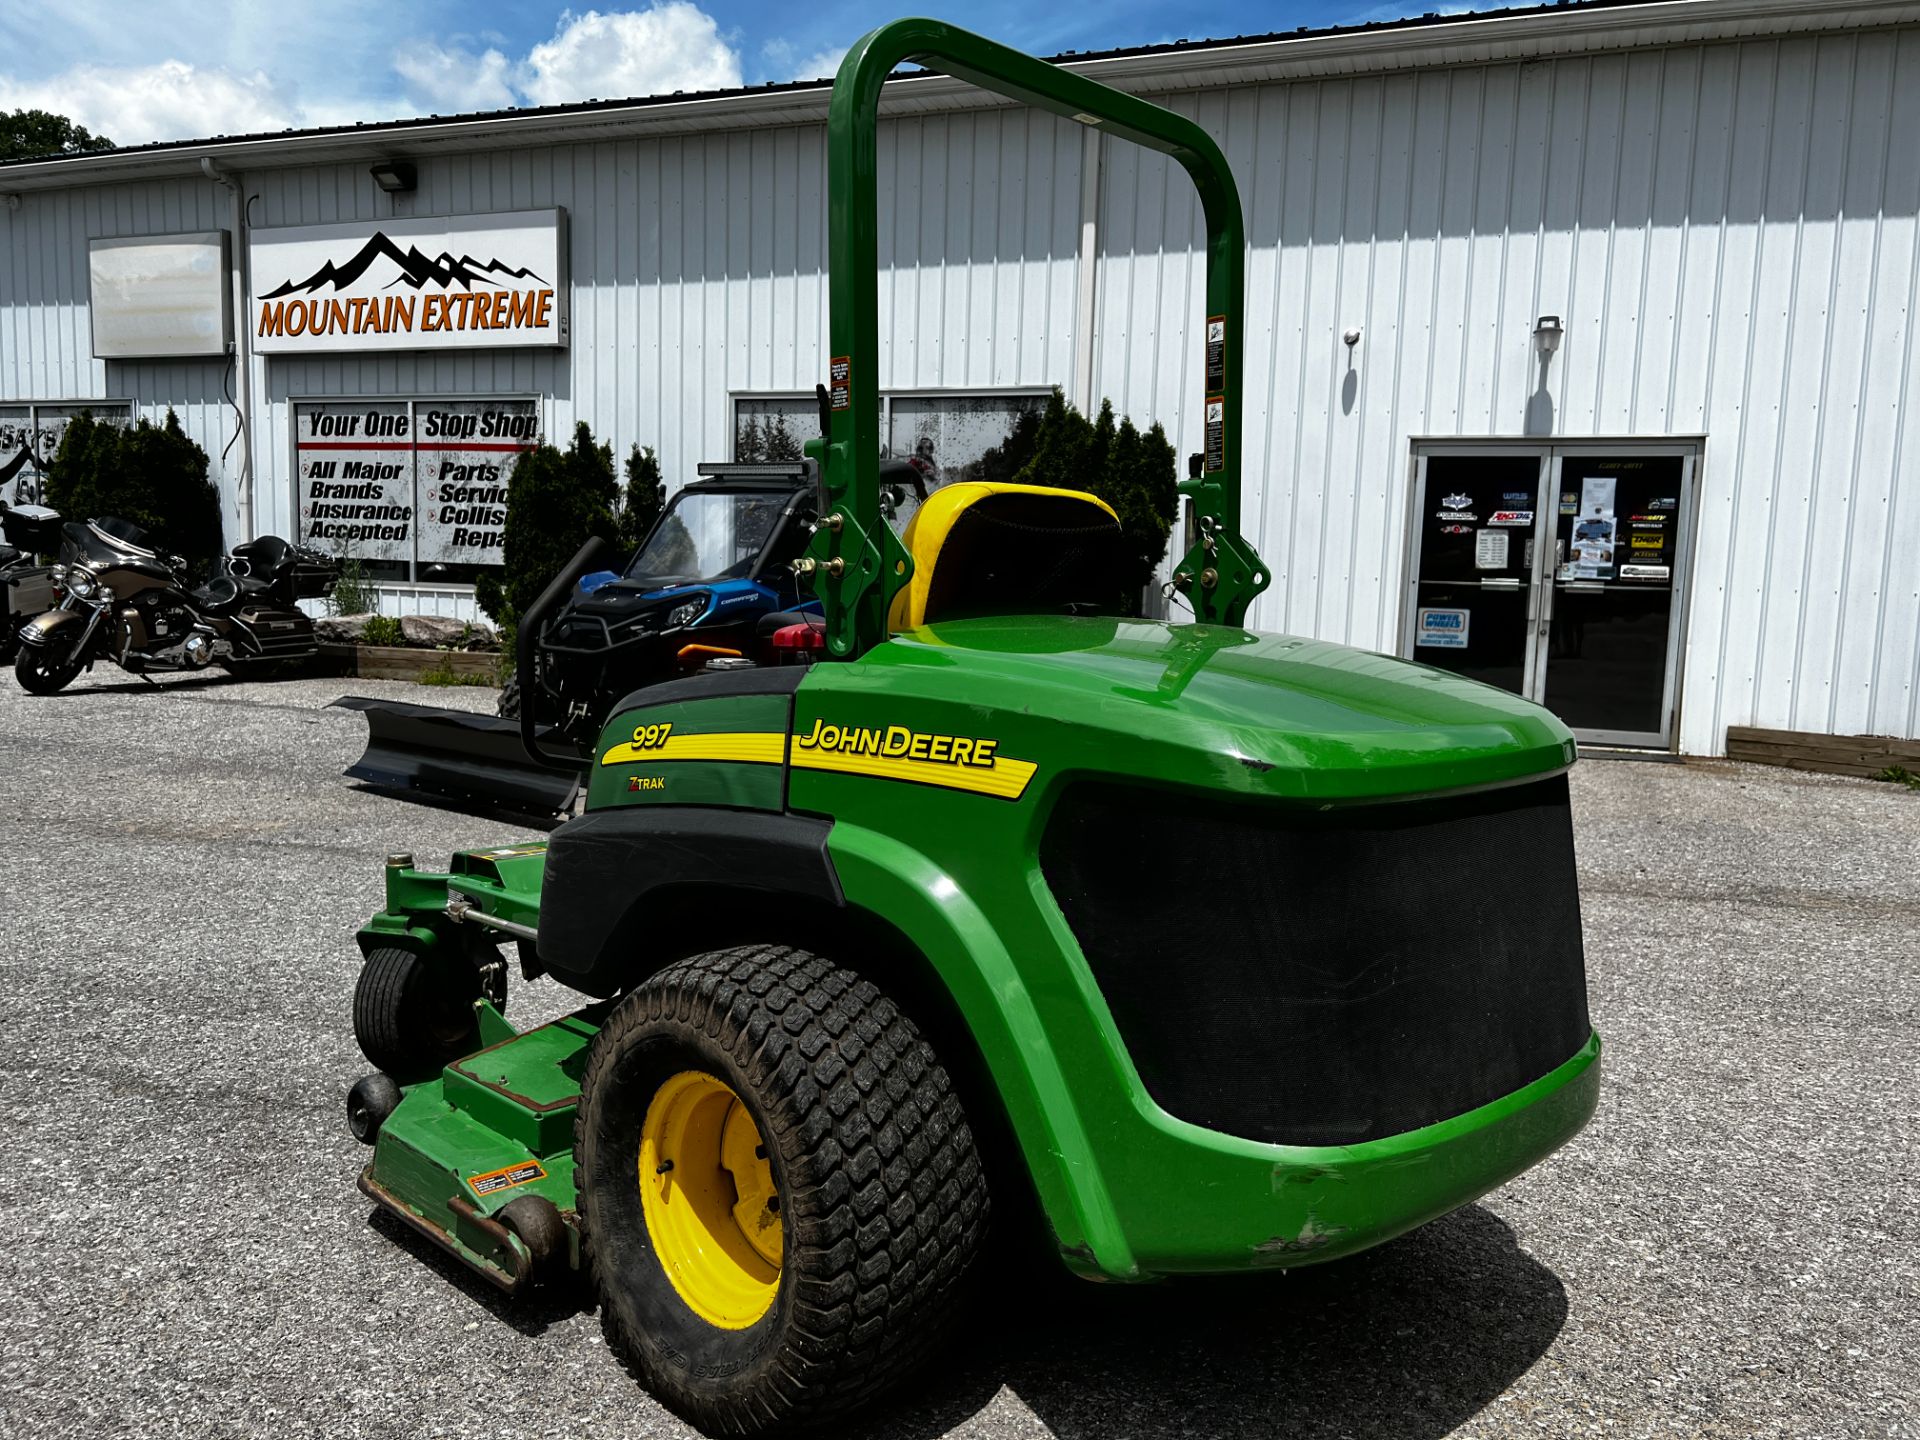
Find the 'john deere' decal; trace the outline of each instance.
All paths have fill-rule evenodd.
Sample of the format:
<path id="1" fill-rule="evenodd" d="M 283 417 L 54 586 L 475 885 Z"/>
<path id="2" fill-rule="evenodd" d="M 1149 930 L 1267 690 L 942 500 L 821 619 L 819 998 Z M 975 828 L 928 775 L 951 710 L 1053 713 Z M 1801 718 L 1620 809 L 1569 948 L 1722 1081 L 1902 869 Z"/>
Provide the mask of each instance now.
<path id="1" fill-rule="evenodd" d="M 612 746 L 600 756 L 600 766 L 651 765 L 664 762 L 693 761 L 776 765 L 786 760 L 795 768 L 838 772 L 942 787 L 1018 800 L 1038 767 L 1033 762 L 1003 756 L 996 738 L 922 732 L 898 725 L 870 727 L 836 725 L 817 718 L 809 732 L 790 738 L 779 732 L 679 733 L 669 723 L 636 727 L 630 740 Z M 658 788 L 644 777 L 630 777 L 630 790 Z"/>
<path id="2" fill-rule="evenodd" d="M 965 790 L 1011 799 L 1018 799 L 1036 769 L 1035 763 L 1001 756 L 995 739 L 918 732 L 896 724 L 883 727 L 840 726 L 816 719 L 810 734 L 794 736 L 790 760 L 795 768 L 828 770 Z"/>

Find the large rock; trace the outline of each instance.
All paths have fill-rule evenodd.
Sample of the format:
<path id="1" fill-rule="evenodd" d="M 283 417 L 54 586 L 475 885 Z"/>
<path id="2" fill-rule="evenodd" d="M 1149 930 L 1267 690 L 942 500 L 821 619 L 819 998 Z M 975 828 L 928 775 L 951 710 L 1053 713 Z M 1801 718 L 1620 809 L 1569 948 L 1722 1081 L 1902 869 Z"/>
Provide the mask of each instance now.
<path id="1" fill-rule="evenodd" d="M 357 644 L 361 639 L 366 623 L 373 617 L 368 613 L 354 615 L 324 616 L 315 618 L 314 627 L 317 639 L 323 643 Z"/>
<path id="2" fill-rule="evenodd" d="M 431 648 L 460 646 L 472 638 L 478 628 L 471 623 L 440 616 L 407 615 L 399 618 L 404 641 L 410 645 Z"/>

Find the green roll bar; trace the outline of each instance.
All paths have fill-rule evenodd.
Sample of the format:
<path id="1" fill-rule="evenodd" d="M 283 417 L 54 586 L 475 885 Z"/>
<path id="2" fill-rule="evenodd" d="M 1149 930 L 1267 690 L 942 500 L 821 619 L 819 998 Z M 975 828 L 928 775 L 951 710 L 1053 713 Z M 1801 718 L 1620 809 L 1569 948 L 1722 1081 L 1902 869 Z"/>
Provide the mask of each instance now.
<path id="1" fill-rule="evenodd" d="M 1270 582 L 1270 573 L 1240 533 L 1240 431 L 1245 252 L 1241 204 L 1228 162 L 1202 127 L 1172 112 L 937 20 L 907 17 L 875 29 L 852 46 L 836 74 L 828 121 L 831 358 L 823 402 L 827 434 L 805 447 L 821 468 L 824 519 L 799 567 L 824 604 L 828 653 L 851 660 L 885 639 L 892 597 L 912 578 L 912 561 L 881 514 L 876 153 L 878 106 L 884 80 L 902 62 L 913 62 L 1169 155 L 1186 169 L 1200 193 L 1207 224 L 1205 442 L 1199 472 L 1179 486 L 1192 501 L 1199 538 L 1174 575 L 1200 621 L 1240 626 L 1250 603 Z"/>

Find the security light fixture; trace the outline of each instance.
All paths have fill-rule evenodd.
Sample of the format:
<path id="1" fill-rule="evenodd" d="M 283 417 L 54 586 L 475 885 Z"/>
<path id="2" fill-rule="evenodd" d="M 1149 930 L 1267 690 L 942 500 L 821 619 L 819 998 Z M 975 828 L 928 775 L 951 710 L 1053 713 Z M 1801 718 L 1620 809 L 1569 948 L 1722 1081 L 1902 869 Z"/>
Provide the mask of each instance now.
<path id="1" fill-rule="evenodd" d="M 405 193 L 414 191 L 417 186 L 417 176 L 414 164 L 402 161 L 381 161 L 370 167 L 370 174 L 380 189 L 389 193 Z"/>
<path id="2" fill-rule="evenodd" d="M 1542 357 L 1550 359 L 1558 350 L 1564 332 L 1560 317 L 1556 315 L 1545 315 L 1538 318 L 1533 335 L 1535 344 Z"/>

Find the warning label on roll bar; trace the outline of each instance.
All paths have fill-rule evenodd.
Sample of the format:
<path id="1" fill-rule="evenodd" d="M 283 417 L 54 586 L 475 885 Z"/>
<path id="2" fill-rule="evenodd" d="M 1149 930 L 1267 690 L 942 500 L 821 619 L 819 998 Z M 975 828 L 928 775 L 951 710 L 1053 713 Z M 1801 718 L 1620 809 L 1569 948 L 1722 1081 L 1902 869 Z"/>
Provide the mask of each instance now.
<path id="1" fill-rule="evenodd" d="M 1208 472 L 1224 470 L 1224 435 L 1225 401 L 1222 395 L 1211 395 L 1206 398 L 1205 409 L 1204 469 Z"/>
<path id="2" fill-rule="evenodd" d="M 1205 375 L 1205 393 L 1213 394 L 1223 391 L 1225 386 L 1225 356 L 1226 320 L 1224 316 L 1211 316 L 1206 321 Z"/>

